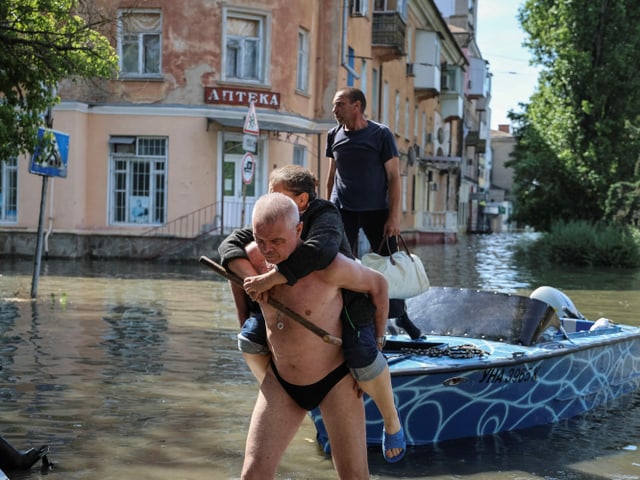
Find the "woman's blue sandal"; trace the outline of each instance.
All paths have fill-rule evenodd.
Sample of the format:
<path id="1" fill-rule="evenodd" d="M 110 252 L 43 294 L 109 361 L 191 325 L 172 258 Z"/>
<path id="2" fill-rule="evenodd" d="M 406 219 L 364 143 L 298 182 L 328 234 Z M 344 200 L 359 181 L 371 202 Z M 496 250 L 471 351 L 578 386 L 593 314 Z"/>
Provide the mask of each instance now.
<path id="1" fill-rule="evenodd" d="M 406 452 L 406 441 L 405 441 L 403 429 L 401 428 L 397 433 L 393 434 L 387 434 L 383 428 L 382 449 L 383 455 L 386 461 L 390 463 L 395 463 L 401 460 L 404 456 Z M 395 456 L 391 457 L 387 457 L 386 451 L 392 449 L 402 449 L 401 453 Z"/>

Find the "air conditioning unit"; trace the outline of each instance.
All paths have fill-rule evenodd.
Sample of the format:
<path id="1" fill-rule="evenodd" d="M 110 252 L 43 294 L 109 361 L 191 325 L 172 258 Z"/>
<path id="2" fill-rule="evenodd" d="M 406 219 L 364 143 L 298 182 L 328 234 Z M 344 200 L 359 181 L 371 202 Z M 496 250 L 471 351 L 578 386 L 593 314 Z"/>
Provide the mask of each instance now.
<path id="1" fill-rule="evenodd" d="M 414 68 L 414 64 L 412 63 L 407 63 L 406 66 L 406 76 L 409 77 L 415 77 Z"/>

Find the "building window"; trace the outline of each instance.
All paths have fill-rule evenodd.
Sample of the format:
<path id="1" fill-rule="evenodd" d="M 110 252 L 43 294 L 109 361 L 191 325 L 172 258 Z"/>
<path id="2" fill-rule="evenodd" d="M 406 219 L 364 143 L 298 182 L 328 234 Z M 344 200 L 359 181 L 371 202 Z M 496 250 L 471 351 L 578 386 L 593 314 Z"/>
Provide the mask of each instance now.
<path id="1" fill-rule="evenodd" d="M 395 102 L 394 123 L 394 132 L 399 135 L 400 133 L 400 119 L 401 105 L 400 92 L 396 90 L 395 98 Z"/>
<path id="2" fill-rule="evenodd" d="M 389 85 L 387 81 L 383 82 L 382 103 L 382 123 L 389 126 Z"/>
<path id="3" fill-rule="evenodd" d="M 367 84 L 368 80 L 367 69 L 368 68 L 367 61 L 363 58 L 362 63 L 360 75 L 360 88 L 364 95 L 367 96 Z"/>
<path id="4" fill-rule="evenodd" d="M 372 69 L 372 94 L 370 99 L 371 107 L 371 111 L 372 119 L 379 122 L 379 77 L 377 69 Z"/>
<path id="5" fill-rule="evenodd" d="M 299 145 L 294 145 L 293 150 L 293 164 L 296 165 L 303 166 L 301 167 L 306 167 L 306 150 L 303 146 Z"/>
<path id="6" fill-rule="evenodd" d="M 296 89 L 302 92 L 308 93 L 309 87 L 309 32 L 301 28 L 298 32 L 298 60 L 296 82 Z"/>
<path id="7" fill-rule="evenodd" d="M 426 112 L 422 112 L 422 119 L 421 126 L 422 124 L 421 132 L 422 130 L 421 147 L 421 151 L 425 151 L 427 144 L 427 134 L 428 136 L 427 127 L 427 123 Z"/>
<path id="8" fill-rule="evenodd" d="M 369 0 L 351 0 L 351 16 L 366 16 L 368 7 Z"/>
<path id="9" fill-rule="evenodd" d="M 5 161 L 0 161 L 0 222 L 14 223 L 17 222 L 17 204 L 18 166 L 16 157 Z"/>
<path id="10" fill-rule="evenodd" d="M 407 0 L 374 0 L 374 11 L 385 11 L 383 12 L 396 11 L 401 15 L 403 19 L 406 19 L 407 11 Z"/>
<path id="11" fill-rule="evenodd" d="M 156 137 L 112 137 L 110 141 L 111 145 L 110 169 L 111 173 L 110 223 L 115 224 L 134 224 L 153 225 L 166 223 L 166 183 L 167 153 L 167 139 Z"/>
<path id="12" fill-rule="evenodd" d="M 350 70 L 348 70 L 347 82 L 347 86 L 352 88 L 355 84 L 355 78 L 353 74 L 350 72 L 354 71 L 355 63 L 355 51 L 352 47 L 348 47 L 348 57 L 347 59 Z"/>
<path id="13" fill-rule="evenodd" d="M 405 99 L 404 121 L 404 135 L 405 139 L 409 139 L 410 138 L 409 134 L 410 130 L 410 104 L 408 99 Z"/>
<path id="14" fill-rule="evenodd" d="M 225 8 L 224 12 L 223 41 L 224 48 L 223 55 L 223 71 L 224 79 L 256 83 L 267 83 L 266 67 L 269 63 L 267 43 L 268 33 L 267 17 L 259 15 L 249 14 L 245 12 L 235 11 Z"/>
<path id="15" fill-rule="evenodd" d="M 161 77 L 161 53 L 162 17 L 159 11 L 124 10 L 119 12 L 118 33 L 118 50 L 120 61 L 120 73 L 122 77 Z"/>
<path id="16" fill-rule="evenodd" d="M 374 11 L 387 11 L 387 0 L 374 0 Z"/>

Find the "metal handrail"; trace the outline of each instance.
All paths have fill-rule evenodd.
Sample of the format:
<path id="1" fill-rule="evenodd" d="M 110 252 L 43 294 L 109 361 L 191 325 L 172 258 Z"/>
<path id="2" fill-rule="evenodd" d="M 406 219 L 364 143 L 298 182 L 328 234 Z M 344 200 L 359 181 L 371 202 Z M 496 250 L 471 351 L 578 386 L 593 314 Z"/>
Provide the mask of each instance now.
<path id="1" fill-rule="evenodd" d="M 217 231 L 222 232 L 223 228 L 220 214 L 218 212 L 218 202 L 213 204 L 207 205 L 164 224 L 147 230 L 142 233 L 143 236 L 166 236 L 182 238 L 195 238 L 199 236 Z"/>
<path id="2" fill-rule="evenodd" d="M 244 221 L 239 219 L 244 219 L 245 224 L 249 223 L 252 212 L 252 205 L 246 205 L 241 201 L 234 201 L 224 200 L 224 217 L 221 213 L 223 209 L 223 202 L 217 202 L 200 208 L 161 225 L 149 229 L 143 232 L 141 236 L 152 236 L 156 237 L 163 236 L 188 239 L 195 239 L 203 235 L 216 233 L 221 234 L 229 233 L 234 229 L 243 226 L 236 223 Z"/>

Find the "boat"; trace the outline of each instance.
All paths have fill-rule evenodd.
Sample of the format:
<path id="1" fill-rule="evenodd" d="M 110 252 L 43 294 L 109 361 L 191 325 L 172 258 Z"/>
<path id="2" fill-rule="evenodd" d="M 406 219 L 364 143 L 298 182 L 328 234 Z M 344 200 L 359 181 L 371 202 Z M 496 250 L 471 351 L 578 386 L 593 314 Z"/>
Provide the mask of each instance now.
<path id="1" fill-rule="evenodd" d="M 421 329 L 423 335 L 415 340 L 400 332 L 388 336 L 383 350 L 389 365 L 396 402 L 408 445 L 427 445 L 455 439 L 484 436 L 549 424 L 581 414 L 640 388 L 640 327 L 617 324 L 604 317 L 593 321 L 584 317 L 566 295 L 553 287 L 542 286 L 528 296 L 506 293 L 446 287 L 432 287 L 421 295 L 407 300 L 408 317 Z M 372 446 L 381 444 L 383 423 L 375 404 L 365 395 L 367 444 Z M 317 409 L 309 413 L 317 430 L 317 440 L 325 452 L 330 452 L 330 444 L 320 413 Z"/>

